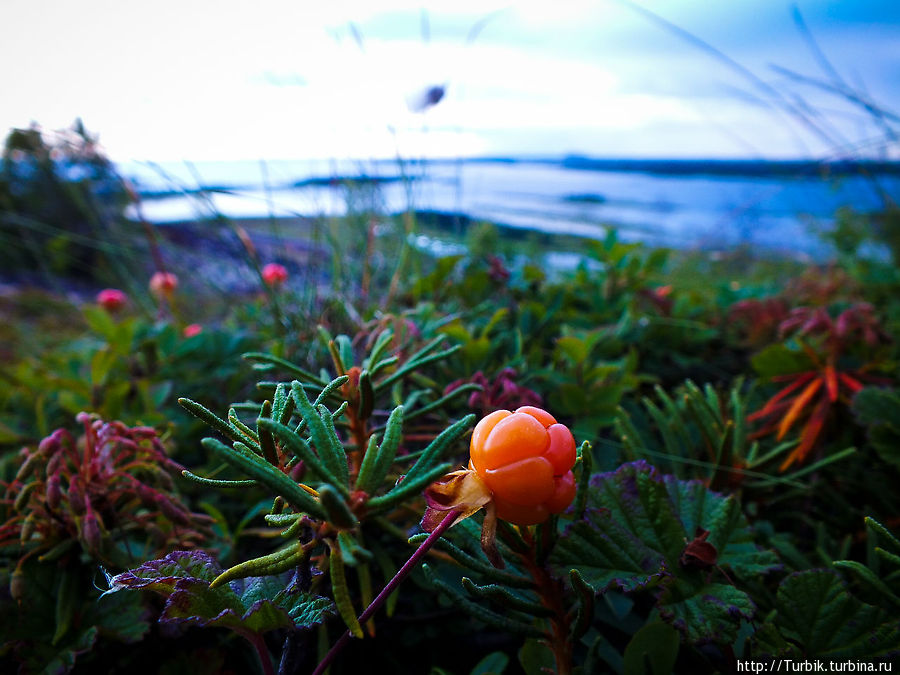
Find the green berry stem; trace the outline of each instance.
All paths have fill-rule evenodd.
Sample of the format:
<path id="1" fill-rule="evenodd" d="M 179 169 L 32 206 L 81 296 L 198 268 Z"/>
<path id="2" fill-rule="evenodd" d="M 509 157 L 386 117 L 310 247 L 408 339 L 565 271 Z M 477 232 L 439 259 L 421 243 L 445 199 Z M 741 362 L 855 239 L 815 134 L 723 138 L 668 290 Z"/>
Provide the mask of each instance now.
<path id="1" fill-rule="evenodd" d="M 422 558 L 442 535 L 457 519 L 461 512 L 457 510 L 450 510 L 438 525 L 420 545 L 378 595 L 358 618 L 359 623 L 363 624 L 371 618 L 395 589 L 399 586 L 418 564 Z M 322 675 L 352 636 L 349 630 L 344 632 L 318 665 L 311 675 Z"/>

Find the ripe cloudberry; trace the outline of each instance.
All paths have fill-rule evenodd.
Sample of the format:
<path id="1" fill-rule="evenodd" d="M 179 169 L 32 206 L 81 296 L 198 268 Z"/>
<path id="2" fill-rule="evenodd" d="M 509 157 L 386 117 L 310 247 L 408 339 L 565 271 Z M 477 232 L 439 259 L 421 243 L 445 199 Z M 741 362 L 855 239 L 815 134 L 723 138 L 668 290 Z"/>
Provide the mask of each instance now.
<path id="1" fill-rule="evenodd" d="M 498 517 L 519 525 L 530 525 L 545 521 L 550 515 L 562 512 L 571 504 L 576 492 L 576 484 L 571 470 L 576 460 L 576 447 L 572 432 L 547 412 L 534 406 L 523 406 L 514 411 L 498 410 L 484 417 L 474 429 L 470 446 L 470 466 L 491 490 Z"/>

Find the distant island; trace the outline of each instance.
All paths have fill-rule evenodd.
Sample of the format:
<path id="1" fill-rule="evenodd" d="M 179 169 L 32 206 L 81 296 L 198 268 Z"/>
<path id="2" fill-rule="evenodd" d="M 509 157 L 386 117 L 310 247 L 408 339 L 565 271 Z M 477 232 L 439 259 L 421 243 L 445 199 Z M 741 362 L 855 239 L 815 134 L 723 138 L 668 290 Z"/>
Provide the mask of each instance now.
<path id="1" fill-rule="evenodd" d="M 813 177 L 855 175 L 900 175 L 900 162 L 869 160 L 850 160 L 846 159 L 831 161 L 799 160 L 754 160 L 708 159 L 606 159 L 575 155 L 570 155 L 561 159 L 563 168 L 592 171 L 636 172 L 669 175 L 709 175 L 801 177 Z"/>

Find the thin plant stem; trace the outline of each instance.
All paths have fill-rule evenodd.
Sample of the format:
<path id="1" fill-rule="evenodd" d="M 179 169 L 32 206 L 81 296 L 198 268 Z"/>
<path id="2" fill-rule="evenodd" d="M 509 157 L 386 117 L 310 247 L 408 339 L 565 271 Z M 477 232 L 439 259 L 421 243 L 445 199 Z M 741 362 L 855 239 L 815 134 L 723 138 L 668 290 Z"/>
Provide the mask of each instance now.
<path id="1" fill-rule="evenodd" d="M 459 510 L 450 510 L 434 530 L 421 544 L 373 601 L 358 618 L 359 622 L 363 624 L 369 620 L 393 592 L 417 566 L 421 559 L 450 526 L 454 523 L 460 514 Z M 343 633 L 315 669 L 312 675 L 322 675 L 337 656 L 352 636 L 349 630 Z"/>
<path id="2" fill-rule="evenodd" d="M 244 635 L 254 647 L 261 663 L 264 675 L 276 675 L 269 652 L 261 635 L 253 632 L 252 636 Z"/>

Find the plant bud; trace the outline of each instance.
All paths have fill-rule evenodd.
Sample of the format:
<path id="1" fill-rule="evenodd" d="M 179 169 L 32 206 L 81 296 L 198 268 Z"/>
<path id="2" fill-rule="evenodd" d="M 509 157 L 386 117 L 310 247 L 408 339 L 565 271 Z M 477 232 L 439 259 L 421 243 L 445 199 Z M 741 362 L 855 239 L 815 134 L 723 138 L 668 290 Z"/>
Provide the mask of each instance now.
<path id="1" fill-rule="evenodd" d="M 53 473 L 48 480 L 46 490 L 46 503 L 51 510 L 56 510 L 59 506 L 62 496 L 60 475 L 57 473 Z"/>
<path id="2" fill-rule="evenodd" d="M 51 456 L 47 464 L 46 471 L 46 475 L 52 475 L 58 473 L 63 459 L 63 454 L 58 453 Z"/>
<path id="3" fill-rule="evenodd" d="M 183 508 L 165 497 L 158 499 L 157 503 L 161 512 L 171 521 L 181 525 L 188 525 L 190 521 Z"/>
<path id="4" fill-rule="evenodd" d="M 38 472 L 40 468 L 46 461 L 44 456 L 38 453 L 28 455 L 16 474 L 15 479 L 18 481 L 22 481 L 26 480 L 29 474 Z"/>
<path id="5" fill-rule="evenodd" d="M 39 484 L 35 482 L 31 482 L 23 486 L 16 497 L 13 506 L 14 510 L 21 512 L 25 507 L 30 494 Z"/>
<path id="6" fill-rule="evenodd" d="M 31 537 L 34 532 L 35 528 L 36 515 L 33 511 L 24 521 L 20 534 L 20 543 L 24 545 Z"/>
<path id="7" fill-rule="evenodd" d="M 20 606 L 24 598 L 26 587 L 26 580 L 25 575 L 20 566 L 17 566 L 10 579 L 10 593 L 13 598 Z"/>
<path id="8" fill-rule="evenodd" d="M 71 481 L 68 488 L 68 499 L 70 508 L 75 515 L 83 515 L 86 511 L 86 496 L 81 485 L 80 480 L 76 479 Z"/>
<path id="9" fill-rule="evenodd" d="M 102 545 L 102 534 L 98 520 L 93 511 L 88 511 L 82 522 L 82 539 L 86 545 L 86 548 L 89 552 L 97 554 L 100 550 Z"/>

